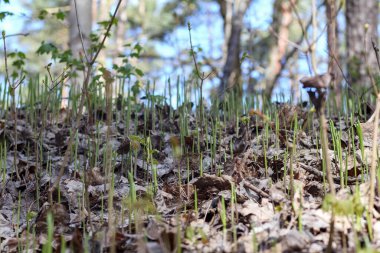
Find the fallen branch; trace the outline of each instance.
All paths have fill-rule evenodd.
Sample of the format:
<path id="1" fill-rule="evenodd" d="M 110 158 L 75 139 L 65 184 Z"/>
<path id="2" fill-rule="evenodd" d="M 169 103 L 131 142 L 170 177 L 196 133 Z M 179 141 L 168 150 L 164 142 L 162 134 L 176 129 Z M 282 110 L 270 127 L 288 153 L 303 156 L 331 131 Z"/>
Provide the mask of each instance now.
<path id="1" fill-rule="evenodd" d="M 323 172 L 319 169 L 313 168 L 313 167 L 300 162 L 296 163 L 303 169 L 310 173 L 314 175 L 319 179 L 322 180 L 324 175 L 323 176 Z M 347 177 L 347 184 L 351 184 L 352 185 L 357 183 L 358 179 L 356 178 L 351 177 Z M 333 176 L 333 180 L 336 184 L 340 184 L 341 178 L 338 176 Z"/>
<path id="2" fill-rule="evenodd" d="M 244 181 L 244 186 L 258 194 L 262 197 L 266 198 L 271 199 L 270 195 L 267 193 L 258 188 L 250 183 L 246 181 Z"/>

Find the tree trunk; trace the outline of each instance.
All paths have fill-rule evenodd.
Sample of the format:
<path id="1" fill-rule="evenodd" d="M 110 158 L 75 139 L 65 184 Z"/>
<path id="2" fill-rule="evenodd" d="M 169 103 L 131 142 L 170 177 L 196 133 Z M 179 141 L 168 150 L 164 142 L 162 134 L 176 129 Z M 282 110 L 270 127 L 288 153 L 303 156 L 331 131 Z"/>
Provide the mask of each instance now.
<path id="1" fill-rule="evenodd" d="M 277 35 L 276 40 L 272 45 L 269 51 L 269 62 L 267 67 L 265 70 L 265 76 L 261 82 L 258 86 L 258 90 L 264 91 L 266 96 L 269 97 L 271 96 L 277 80 L 282 69 L 281 61 L 286 54 L 286 50 L 288 45 L 289 33 L 289 27 L 293 19 L 291 11 L 291 3 L 287 1 L 275 0 L 274 7 L 272 27 Z M 290 0 L 295 4 L 296 0 Z"/>
<path id="2" fill-rule="evenodd" d="M 87 54 L 91 43 L 90 39 L 90 35 L 92 26 L 92 0 L 76 0 L 76 9 L 74 0 L 71 0 L 70 3 L 69 26 L 69 46 L 74 57 L 79 59 L 81 56 L 86 62 L 84 51 L 83 53 L 83 48 L 85 49 Z M 76 71 L 77 75 L 76 79 L 70 79 L 73 81 L 71 83 L 72 93 L 76 94 L 80 91 L 80 86 L 84 80 L 84 76 L 82 71 Z M 64 86 L 62 92 L 62 97 L 63 97 L 61 106 L 65 108 L 68 106 L 69 88 L 70 87 Z M 79 32 L 78 25 L 78 21 L 79 23 L 80 30 Z M 81 45 L 83 40 L 83 46 Z"/>
<path id="3" fill-rule="evenodd" d="M 97 22 L 106 21 L 110 19 L 109 15 L 109 11 L 111 8 L 111 4 L 112 4 L 110 0 L 102 0 L 98 1 L 98 17 Z M 104 50 L 100 51 L 97 61 L 102 65 L 105 66 L 106 64 L 106 52 L 107 51 Z M 106 40 L 104 47 L 109 48 L 109 43 L 111 43 L 110 40 Z"/>
<path id="4" fill-rule="evenodd" d="M 90 46 L 90 36 L 92 25 L 92 0 L 76 0 L 76 6 L 77 10 L 75 9 L 74 0 L 71 0 L 69 20 L 69 45 L 74 57 L 79 57 L 81 53 L 84 57 L 83 47 L 81 41 L 81 35 L 83 40 L 84 48 L 87 52 Z M 80 31 L 78 30 L 78 23 L 79 21 Z M 78 18 L 76 15 L 76 11 L 78 12 Z M 80 36 L 80 32 L 82 33 Z"/>
<path id="5" fill-rule="evenodd" d="M 338 58 L 338 48 L 337 31 L 336 12 L 337 10 L 336 5 L 336 1 L 334 0 L 328 0 L 325 2 L 326 10 L 326 16 L 328 21 L 327 30 L 327 41 L 328 51 L 330 56 L 329 58 L 328 71 L 331 75 L 332 72 L 336 77 L 338 73 L 338 67 L 334 59 L 333 60 L 334 56 L 337 60 Z"/>
<path id="6" fill-rule="evenodd" d="M 219 94 L 222 98 L 226 90 L 240 85 L 239 82 L 241 73 L 240 64 L 240 42 L 244 15 L 250 4 L 250 0 L 237 0 L 233 1 L 229 0 L 219 0 L 218 2 L 220 6 L 221 13 L 224 20 L 224 34 L 223 59 L 223 71 L 221 81 L 219 88 Z"/>
<path id="7" fill-rule="evenodd" d="M 350 78 L 350 83 L 357 89 L 361 89 L 358 87 L 370 86 L 370 80 L 365 67 L 369 65 L 372 70 L 377 66 L 375 56 L 371 44 L 371 38 L 376 42 L 378 42 L 378 35 L 377 31 L 378 23 L 379 5 L 378 0 L 346 0 L 346 29 L 347 57 L 347 67 Z M 365 30 L 367 26 L 369 30 Z"/>
<path id="8" fill-rule="evenodd" d="M 327 28 L 327 41 L 329 57 L 328 69 L 328 73 L 332 74 L 333 94 L 333 98 L 336 104 L 340 109 L 341 101 L 341 90 L 340 83 L 343 78 L 338 65 L 336 61 L 339 61 L 339 55 L 338 51 L 339 47 L 337 23 L 337 11 L 336 0 L 325 0 L 326 11 L 326 15 L 328 23 Z"/>

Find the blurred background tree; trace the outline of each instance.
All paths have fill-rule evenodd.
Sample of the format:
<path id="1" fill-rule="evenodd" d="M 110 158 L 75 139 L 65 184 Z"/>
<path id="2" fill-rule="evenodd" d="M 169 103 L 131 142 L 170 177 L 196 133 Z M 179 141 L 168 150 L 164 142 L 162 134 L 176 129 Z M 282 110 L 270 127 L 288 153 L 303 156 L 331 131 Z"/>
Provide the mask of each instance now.
<path id="1" fill-rule="evenodd" d="M 298 80 L 301 75 L 311 75 L 328 71 L 336 74 L 337 87 L 341 86 L 342 74 L 335 61 L 340 65 L 352 84 L 370 86 L 367 69 L 376 76 L 376 63 L 370 41 L 378 42 L 378 23 L 379 3 L 375 0 L 346 1 L 330 0 L 326 1 L 318 0 L 238 0 L 234 1 L 226 0 L 124 0 L 117 17 L 118 21 L 111 31 L 111 38 L 107 40 L 106 48 L 99 57 L 100 66 L 127 66 L 132 65 L 146 73 L 144 81 L 154 81 L 158 89 L 165 90 L 168 78 L 175 80 L 179 75 L 182 80 L 194 71 L 194 64 L 189 54 L 190 48 L 186 23 L 191 22 L 194 48 L 197 61 L 202 71 L 215 73 L 205 84 L 206 94 L 215 91 L 222 95 L 228 87 L 238 87 L 246 94 L 253 91 L 261 92 L 269 97 L 280 92 L 297 97 L 300 91 Z M 74 57 L 78 58 L 82 46 L 78 36 L 73 0 L 23 0 L 0 5 L 21 7 L 26 13 L 17 13 L 12 17 L 5 17 L 5 20 L 17 19 L 24 26 L 17 30 L 30 36 L 12 38 L 12 42 L 18 50 L 26 52 L 27 57 L 35 64 L 25 67 L 30 73 L 44 73 L 40 67 L 49 63 L 50 56 L 43 57 L 35 54 L 42 42 L 51 43 L 60 51 L 71 50 Z M 116 3 L 110 0 L 77 0 L 78 16 L 82 29 L 85 48 L 87 48 L 90 40 L 90 31 L 102 31 Z M 136 44 L 139 51 L 139 58 L 124 58 L 134 52 Z M 54 64 L 53 71 L 60 71 L 60 64 Z M 185 80 L 191 83 L 198 81 L 193 77 Z M 4 27 L 8 33 L 13 33 L 9 25 Z"/>
<path id="2" fill-rule="evenodd" d="M 377 73 L 377 64 L 374 52 L 372 47 L 371 40 L 374 40 L 378 45 L 378 27 L 379 5 L 379 0 L 346 0 L 346 10 L 345 14 L 346 20 L 346 48 L 347 70 L 349 74 L 351 85 L 356 86 L 356 90 L 360 90 L 360 87 L 367 87 L 371 85 L 369 78 L 368 72 Z"/>

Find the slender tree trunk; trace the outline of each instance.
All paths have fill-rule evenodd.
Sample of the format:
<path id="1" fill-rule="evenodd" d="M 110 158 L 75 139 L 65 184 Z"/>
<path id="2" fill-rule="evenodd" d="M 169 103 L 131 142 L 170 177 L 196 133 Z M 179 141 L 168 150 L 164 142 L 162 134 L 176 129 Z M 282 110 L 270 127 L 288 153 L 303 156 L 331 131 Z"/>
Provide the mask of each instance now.
<path id="1" fill-rule="evenodd" d="M 347 63 L 348 73 L 350 77 L 350 83 L 357 88 L 365 86 L 370 86 L 370 80 L 366 71 L 366 66 L 370 66 L 372 68 L 376 68 L 376 61 L 375 56 L 372 50 L 371 42 L 371 38 L 378 43 L 378 33 L 377 33 L 379 9 L 379 4 L 378 0 L 346 0 L 346 29 L 347 57 Z"/>
<path id="2" fill-rule="evenodd" d="M 218 0 L 222 16 L 224 20 L 224 37 L 225 39 L 223 49 L 223 71 L 221 81 L 219 88 L 219 93 L 222 98 L 226 90 L 239 85 L 240 77 L 241 73 L 240 64 L 240 45 L 241 35 L 243 24 L 243 19 L 251 1 L 249 0 Z"/>
<path id="3" fill-rule="evenodd" d="M 90 48 L 90 36 L 92 25 L 92 0 L 76 0 L 76 10 L 75 7 L 74 0 L 71 0 L 70 8 L 69 23 L 69 45 L 74 57 L 80 57 L 80 53 L 84 58 L 83 46 L 82 48 L 81 37 L 82 36 L 84 47 L 86 51 Z M 80 32 L 78 29 L 78 23 L 79 21 L 79 26 L 82 34 L 80 36 Z M 76 17 L 76 11 L 79 14 Z"/>
<path id="4" fill-rule="evenodd" d="M 326 16 L 328 21 L 327 30 L 327 41 L 329 56 L 328 71 L 332 76 L 333 89 L 334 95 L 334 99 L 336 104 L 340 109 L 341 101 L 341 95 L 340 97 L 341 90 L 340 83 L 342 79 L 342 76 L 337 63 L 336 60 L 340 61 L 339 60 L 339 55 L 338 51 L 339 47 L 338 38 L 337 33 L 338 35 L 337 22 L 337 11 L 336 0 L 325 0 L 326 12 Z"/>
<path id="5" fill-rule="evenodd" d="M 277 35 L 276 40 L 273 44 L 269 51 L 269 61 L 268 66 L 265 71 L 265 76 L 262 81 L 258 86 L 258 89 L 264 90 L 266 96 L 269 97 L 271 96 L 280 72 L 281 72 L 282 68 L 281 61 L 286 54 L 286 50 L 288 45 L 289 33 L 289 26 L 293 20 L 291 10 L 291 3 L 288 1 L 276 0 L 274 4 L 274 8 L 273 19 L 272 27 Z M 290 0 L 295 4 L 296 0 Z"/>
<path id="6" fill-rule="evenodd" d="M 71 0 L 70 3 L 69 26 L 69 46 L 74 57 L 78 59 L 82 57 L 86 61 L 85 57 L 85 53 L 83 51 L 83 47 L 87 53 L 90 46 L 90 36 L 92 25 L 92 0 L 76 0 L 76 8 L 74 0 Z M 71 85 L 72 93 L 77 94 L 80 90 L 80 86 L 84 80 L 84 75 L 82 71 L 76 71 L 77 77 L 72 79 Z M 68 86 L 64 86 L 62 92 L 62 97 L 63 97 L 61 106 L 65 108 L 68 106 L 69 88 Z M 78 26 L 79 22 L 80 32 Z M 83 46 L 81 45 L 83 40 Z"/>
<path id="7" fill-rule="evenodd" d="M 300 101 L 300 91 L 299 82 L 300 78 L 299 73 L 299 60 L 298 62 L 299 56 L 299 51 L 297 50 L 291 60 L 291 64 L 289 66 L 289 72 L 291 83 L 291 93 L 294 105 L 295 104 L 303 101 Z"/>
<path id="8" fill-rule="evenodd" d="M 111 1 L 109 0 L 101 0 L 99 1 L 98 10 L 99 16 L 97 21 L 104 21 L 109 20 L 109 12 L 108 12 L 111 8 Z M 98 60 L 99 63 L 105 65 L 106 61 L 106 51 L 104 51 L 102 50 L 99 55 Z M 109 43 L 111 43 L 111 41 L 109 40 L 107 40 L 104 46 L 108 48 Z"/>

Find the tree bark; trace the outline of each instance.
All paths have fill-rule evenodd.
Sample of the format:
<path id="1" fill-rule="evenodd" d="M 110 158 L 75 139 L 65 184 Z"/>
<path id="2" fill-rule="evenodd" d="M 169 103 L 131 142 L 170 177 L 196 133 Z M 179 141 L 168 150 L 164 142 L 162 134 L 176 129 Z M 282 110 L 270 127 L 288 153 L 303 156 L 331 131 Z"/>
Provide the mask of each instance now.
<path id="1" fill-rule="evenodd" d="M 281 60 L 285 57 L 288 44 L 289 34 L 289 26 L 293 20 L 291 10 L 291 3 L 287 1 L 275 0 L 274 7 L 272 27 L 274 31 L 277 35 L 276 40 L 272 45 L 269 51 L 269 62 L 264 74 L 265 76 L 262 81 L 258 85 L 258 89 L 264 92 L 267 97 L 271 96 L 277 80 L 282 68 Z M 295 4 L 296 0 L 290 0 Z"/>
<path id="2" fill-rule="evenodd" d="M 80 57 L 80 54 L 84 55 L 83 49 L 81 41 L 81 35 L 83 40 L 84 48 L 87 52 L 90 46 L 90 36 L 92 25 L 92 0 L 76 0 L 76 5 L 77 11 L 75 8 L 74 0 L 71 0 L 70 6 L 69 25 L 69 45 L 71 50 L 74 57 Z M 79 31 L 78 26 L 79 21 L 79 26 L 81 31 Z M 78 17 L 76 16 L 76 12 L 78 13 Z"/>
<path id="3" fill-rule="evenodd" d="M 111 4 L 112 4 L 110 0 L 100 0 L 98 3 L 98 13 L 99 13 L 97 22 L 99 22 L 109 20 L 109 12 L 108 12 L 111 8 Z M 98 61 L 100 64 L 105 66 L 106 62 L 106 51 L 104 50 L 105 51 L 102 50 L 99 55 L 98 57 Z M 109 40 L 107 40 L 104 47 L 109 48 L 109 43 L 111 43 L 111 41 Z"/>
<path id="4" fill-rule="evenodd" d="M 340 84 L 343 78 L 338 65 L 339 64 L 335 61 L 339 61 L 339 45 L 337 24 L 337 9 L 336 0 L 325 0 L 326 11 L 326 15 L 328 23 L 327 28 L 327 41 L 329 57 L 328 69 L 328 73 L 332 75 L 333 93 L 334 91 L 333 98 L 339 109 L 341 105 L 341 88 Z"/>
<path id="5" fill-rule="evenodd" d="M 328 70 L 330 74 L 333 73 L 336 77 L 338 73 L 338 67 L 336 63 L 333 58 L 334 57 L 338 58 L 338 48 L 337 31 L 336 12 L 337 10 L 336 5 L 336 1 L 334 0 L 328 0 L 325 2 L 326 8 L 326 16 L 328 21 L 327 30 L 327 42 L 328 50 L 330 57 L 328 58 L 330 58 L 328 66 Z"/>
<path id="6" fill-rule="evenodd" d="M 346 24 L 347 62 L 347 67 L 350 78 L 350 83 L 358 89 L 363 86 L 371 86 L 366 67 L 369 66 L 373 70 L 376 66 L 376 61 L 371 44 L 371 39 L 377 42 L 378 40 L 378 35 L 377 31 L 378 23 L 379 5 L 378 0 L 346 0 Z M 368 30 L 365 28 L 368 24 Z"/>
<path id="7" fill-rule="evenodd" d="M 223 18 L 224 22 L 224 32 L 223 61 L 223 68 L 221 82 L 219 88 L 219 94 L 222 98 L 226 90 L 240 85 L 239 82 L 241 73 L 240 62 L 240 46 L 241 34 L 243 26 L 243 19 L 251 1 L 249 0 L 218 0 L 220 7 L 221 14 Z"/>

